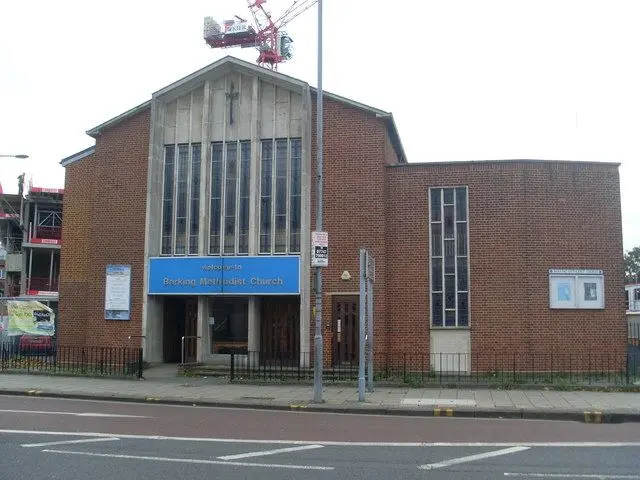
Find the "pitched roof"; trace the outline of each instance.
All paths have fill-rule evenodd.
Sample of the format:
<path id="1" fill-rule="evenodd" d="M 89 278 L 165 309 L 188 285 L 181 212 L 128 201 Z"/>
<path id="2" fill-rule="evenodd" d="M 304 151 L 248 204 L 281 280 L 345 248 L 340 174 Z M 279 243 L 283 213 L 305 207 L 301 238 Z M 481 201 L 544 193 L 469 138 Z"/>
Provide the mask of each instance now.
<path id="1" fill-rule="evenodd" d="M 259 76 L 266 79 L 275 84 L 290 87 L 294 85 L 301 88 L 308 87 L 313 94 L 317 94 L 317 89 L 308 85 L 308 83 L 287 75 L 264 68 L 232 56 L 227 56 L 153 93 L 152 99 L 169 95 L 179 95 L 196 87 L 202 80 L 202 76 L 217 69 L 222 73 L 232 70 Z M 384 121 L 392 143 L 401 163 L 406 161 L 406 156 L 393 117 L 391 113 L 361 103 L 323 90 L 323 97 L 372 113 Z M 88 135 L 95 138 L 104 130 L 150 107 L 151 99 L 87 131 Z"/>

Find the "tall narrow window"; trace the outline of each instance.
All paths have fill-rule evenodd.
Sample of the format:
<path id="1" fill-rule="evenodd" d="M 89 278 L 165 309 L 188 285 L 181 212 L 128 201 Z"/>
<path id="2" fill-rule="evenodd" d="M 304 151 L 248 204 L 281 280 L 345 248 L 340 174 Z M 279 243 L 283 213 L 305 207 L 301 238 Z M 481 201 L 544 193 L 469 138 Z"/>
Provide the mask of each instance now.
<path id="1" fill-rule="evenodd" d="M 198 255 L 199 218 L 200 194 L 200 177 L 201 155 L 201 146 L 198 144 L 192 146 L 191 155 L 191 193 L 189 243 L 189 255 Z"/>
<path id="2" fill-rule="evenodd" d="M 272 184 L 273 148 L 273 144 L 272 140 L 263 140 L 262 143 L 260 192 L 260 253 L 271 253 L 271 225 L 272 203 Z"/>
<path id="3" fill-rule="evenodd" d="M 210 225 L 209 252 L 212 255 L 219 255 L 221 246 L 221 226 L 222 204 L 222 171 L 223 145 L 220 143 L 214 143 L 212 146 L 211 185 Z"/>
<path id="4" fill-rule="evenodd" d="M 189 151 L 189 145 L 179 145 L 178 150 L 178 159 L 176 185 L 176 230 L 174 255 L 184 255 L 186 252 L 186 243 L 187 225 L 188 199 Z"/>
<path id="5" fill-rule="evenodd" d="M 437 189 L 430 189 L 430 239 L 431 283 L 430 287 L 431 305 L 431 326 L 436 327 L 467 327 L 469 323 L 468 233 L 467 204 L 467 187 Z"/>
<path id="6" fill-rule="evenodd" d="M 175 151 L 175 146 L 167 146 L 165 149 L 164 176 L 163 207 L 162 232 L 161 254 L 165 255 L 171 255 L 173 250 L 173 205 L 174 183 Z"/>
<path id="7" fill-rule="evenodd" d="M 286 253 L 287 249 L 287 176 L 288 152 L 288 140 L 279 138 L 276 142 L 276 165 L 274 183 L 275 181 L 275 238 L 274 247 L 275 253 Z"/>
<path id="8" fill-rule="evenodd" d="M 238 234 L 239 238 L 238 251 L 239 254 L 247 254 L 249 246 L 249 214 L 250 184 L 251 145 L 250 141 L 241 141 L 240 180 L 240 198 L 238 228 Z"/>
<path id="9" fill-rule="evenodd" d="M 238 151 L 236 142 L 226 143 L 225 191 L 224 238 L 224 254 L 235 254 L 235 248 L 236 207 L 236 194 L 237 190 L 236 186 L 238 178 L 237 167 L 238 163 L 237 156 Z"/>
<path id="10" fill-rule="evenodd" d="M 291 139 L 291 175 L 290 198 L 290 224 L 289 228 L 290 236 L 290 253 L 299 253 L 301 240 L 300 238 L 301 232 L 301 182 L 302 164 L 301 139 Z"/>

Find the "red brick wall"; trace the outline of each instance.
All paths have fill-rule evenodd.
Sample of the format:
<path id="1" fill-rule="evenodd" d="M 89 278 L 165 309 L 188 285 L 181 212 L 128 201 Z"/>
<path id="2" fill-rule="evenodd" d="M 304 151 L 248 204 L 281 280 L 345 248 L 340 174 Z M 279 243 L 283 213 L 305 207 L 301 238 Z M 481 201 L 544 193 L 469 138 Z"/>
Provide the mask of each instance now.
<path id="1" fill-rule="evenodd" d="M 324 364 L 331 365 L 331 341 L 333 336 L 332 313 L 332 293 L 347 292 L 359 292 L 359 249 L 363 247 L 370 249 L 376 259 L 376 274 L 380 279 L 385 277 L 387 261 L 385 254 L 385 235 L 386 201 L 385 162 L 390 163 L 393 159 L 385 125 L 376 115 L 324 98 L 323 197 L 323 226 L 329 237 L 329 266 L 323 269 L 323 286 Z M 376 351 L 382 352 L 386 347 L 387 338 L 386 309 L 387 296 L 383 289 L 375 289 L 375 327 L 374 334 Z M 312 145 L 311 206 L 312 214 L 311 231 L 316 229 L 316 130 L 314 121 L 312 129 Z M 311 284 L 311 300 L 312 312 L 315 305 L 315 277 L 312 269 Z M 311 316 L 310 346 L 313 353 L 315 329 L 315 316 Z M 352 278 L 346 282 L 340 279 L 344 270 L 348 270 Z M 312 118 L 315 119 L 315 95 L 312 100 Z"/>
<path id="2" fill-rule="evenodd" d="M 561 162 L 490 162 L 411 165 L 387 168 L 389 213 L 387 224 L 387 323 L 401 326 L 389 340 L 390 350 L 429 351 L 428 219 L 428 187 L 469 186 L 470 268 L 470 318 L 472 355 L 499 352 L 512 358 L 535 354 L 554 355 L 557 364 L 566 353 L 620 356 L 626 349 L 626 329 L 624 305 L 623 262 L 619 176 L 617 166 Z M 605 310 L 550 310 L 549 305 L 548 268 L 597 268 L 605 271 Z"/>
<path id="3" fill-rule="evenodd" d="M 71 165 L 66 169 L 60 280 L 60 315 L 59 340 L 62 345 L 114 346 L 138 346 L 139 339 L 128 341 L 128 335 L 141 335 L 146 202 L 150 111 L 146 110 L 106 130 L 96 141 L 96 150 L 94 154 Z M 131 321 L 108 321 L 104 319 L 105 265 L 115 263 L 132 265 L 131 310 Z"/>

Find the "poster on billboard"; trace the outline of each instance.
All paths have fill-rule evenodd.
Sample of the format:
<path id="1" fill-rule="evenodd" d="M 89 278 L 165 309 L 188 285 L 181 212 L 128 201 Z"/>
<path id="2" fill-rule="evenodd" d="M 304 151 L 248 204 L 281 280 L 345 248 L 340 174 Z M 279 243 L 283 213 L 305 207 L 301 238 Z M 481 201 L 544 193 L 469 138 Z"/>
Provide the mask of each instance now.
<path id="1" fill-rule="evenodd" d="M 44 304 L 37 301 L 10 300 L 12 301 L 6 301 L 6 306 L 7 318 L 5 335 L 10 336 L 32 335 L 51 336 L 55 335 L 55 315 L 52 309 Z"/>

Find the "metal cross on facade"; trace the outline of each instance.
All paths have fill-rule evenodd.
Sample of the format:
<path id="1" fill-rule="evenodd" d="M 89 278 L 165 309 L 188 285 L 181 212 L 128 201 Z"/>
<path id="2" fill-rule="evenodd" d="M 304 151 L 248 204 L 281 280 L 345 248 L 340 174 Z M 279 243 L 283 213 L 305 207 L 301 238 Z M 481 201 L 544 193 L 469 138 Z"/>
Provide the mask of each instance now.
<path id="1" fill-rule="evenodd" d="M 233 101 L 238 98 L 239 92 L 235 91 L 234 90 L 234 85 L 232 81 L 228 94 L 226 92 L 226 96 L 229 101 L 229 121 L 231 125 L 234 123 L 233 108 Z"/>

